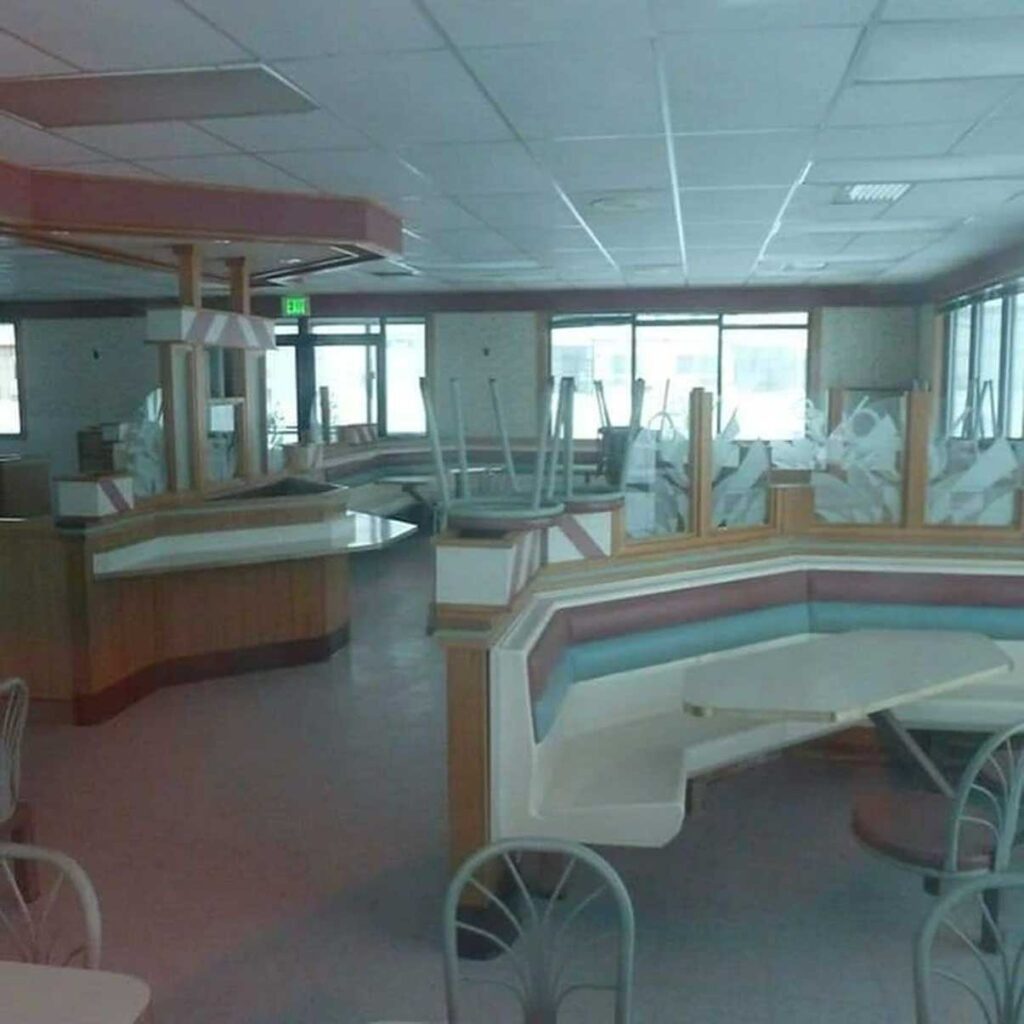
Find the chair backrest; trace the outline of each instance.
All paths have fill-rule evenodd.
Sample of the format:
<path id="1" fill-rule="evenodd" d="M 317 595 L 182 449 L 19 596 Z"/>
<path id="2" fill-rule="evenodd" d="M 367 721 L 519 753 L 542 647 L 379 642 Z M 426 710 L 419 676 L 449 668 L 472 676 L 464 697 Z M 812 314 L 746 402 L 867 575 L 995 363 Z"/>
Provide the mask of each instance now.
<path id="1" fill-rule="evenodd" d="M 0 843 L 0 958 L 14 959 L 35 964 L 77 965 L 93 968 L 99 967 L 101 948 L 101 918 L 98 900 L 89 877 L 77 862 L 63 853 L 39 847 L 12 843 Z M 24 868 L 33 868 L 40 876 L 41 885 L 39 897 L 29 903 L 19 883 L 24 876 Z M 72 934 L 67 905 L 73 901 L 84 933 L 84 941 L 77 926 Z M 74 899 L 59 899 L 69 888 Z"/>
<path id="2" fill-rule="evenodd" d="M 985 740 L 968 763 L 961 777 L 951 806 L 945 868 L 947 872 L 956 872 L 966 831 L 982 829 L 989 834 L 993 843 L 993 870 L 1000 871 L 1006 868 L 1019 833 L 1021 804 L 1024 794 L 1024 742 L 1014 742 L 1015 738 L 1024 736 L 1024 723 L 1019 723 Z"/>
<path id="3" fill-rule="evenodd" d="M 523 1024 L 555 1024 L 565 998 L 583 989 L 615 992 L 614 1024 L 630 1024 L 631 1012 L 635 928 L 631 900 L 618 874 L 602 857 L 580 844 L 548 839 L 509 839 L 484 848 L 468 858 L 449 884 L 444 911 L 444 961 L 449 1024 L 464 1022 L 462 991 L 464 983 L 496 986 L 514 994 L 521 1008 Z M 602 960 L 605 977 L 614 972 L 614 981 L 573 981 L 573 976 L 595 965 L 576 963 L 589 953 L 600 959 L 599 945 L 609 938 L 617 941 L 612 969 Z M 531 890 L 529 874 L 524 875 L 524 858 L 540 854 L 547 864 L 559 865 L 543 895 Z M 478 973 L 459 961 L 459 935 L 479 946 L 483 955 L 496 955 Z"/>
<path id="4" fill-rule="evenodd" d="M 999 873 L 984 875 L 957 883 L 948 894 L 938 901 L 926 918 L 915 940 L 914 955 L 914 981 L 917 1024 L 967 1024 L 974 1019 L 981 1024 L 1022 1024 L 1024 1020 L 1024 936 L 1019 927 L 1019 914 L 1015 915 L 1018 927 L 1014 930 L 999 927 L 985 897 L 986 893 L 998 893 L 1001 898 L 1011 890 L 1024 894 L 1024 873 Z M 994 940 L 994 950 L 987 954 L 971 936 L 976 933 L 978 909 Z"/>
<path id="5" fill-rule="evenodd" d="M 22 679 L 12 678 L 0 683 L 0 824 L 13 814 L 18 801 L 20 789 L 21 746 L 27 718 L 29 699 L 28 687 Z"/>

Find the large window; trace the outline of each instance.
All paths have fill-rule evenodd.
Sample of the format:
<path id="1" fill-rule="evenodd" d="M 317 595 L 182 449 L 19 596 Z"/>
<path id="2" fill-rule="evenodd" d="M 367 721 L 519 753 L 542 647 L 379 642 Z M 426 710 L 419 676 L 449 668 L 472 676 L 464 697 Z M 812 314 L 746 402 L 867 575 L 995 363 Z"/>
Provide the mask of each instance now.
<path id="1" fill-rule="evenodd" d="M 0 323 L 0 436 L 21 436 L 23 432 L 23 423 L 19 385 L 18 348 L 14 323 Z"/>
<path id="2" fill-rule="evenodd" d="M 593 399 L 595 379 L 602 383 L 612 424 L 622 425 L 629 421 L 631 380 L 645 380 L 644 422 L 665 413 L 685 431 L 691 389 L 701 386 L 715 395 L 719 429 L 735 415 L 741 438 L 782 440 L 804 436 L 809 316 L 806 312 L 761 314 L 641 314 L 559 317 L 551 323 L 551 372 L 554 377 L 574 376 L 579 397 L 575 409 L 574 433 L 580 438 L 594 438 L 600 425 L 597 402 Z"/>
<path id="3" fill-rule="evenodd" d="M 267 396 L 271 433 L 291 442 L 305 426 L 313 409 L 320 418 L 320 389 L 327 387 L 332 426 L 375 423 L 380 434 L 424 434 L 425 420 L 418 382 L 426 371 L 426 331 L 424 318 L 362 318 L 314 319 L 303 323 L 302 331 L 296 322 L 281 322 L 276 327 L 278 349 L 267 356 Z"/>
<path id="4" fill-rule="evenodd" d="M 950 437 L 981 438 L 999 436 L 1024 438 L 1024 300 L 1012 287 L 961 300 L 946 310 L 945 385 L 945 426 Z"/>

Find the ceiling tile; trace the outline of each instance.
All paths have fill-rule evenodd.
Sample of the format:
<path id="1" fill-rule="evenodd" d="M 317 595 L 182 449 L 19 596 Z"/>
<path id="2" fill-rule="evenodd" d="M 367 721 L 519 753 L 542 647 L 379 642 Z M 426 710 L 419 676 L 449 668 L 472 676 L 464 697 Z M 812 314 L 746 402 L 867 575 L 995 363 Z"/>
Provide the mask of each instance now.
<path id="1" fill-rule="evenodd" d="M 669 247 L 677 243 L 678 237 L 674 218 L 658 210 L 618 214 L 601 213 L 591 208 L 584 213 L 589 225 L 605 247 L 641 247 L 652 248 Z"/>
<path id="2" fill-rule="evenodd" d="M 612 41 L 467 50 L 464 56 L 522 136 L 536 138 L 657 134 L 662 126 L 651 48 L 647 40 L 616 39 Z"/>
<path id="3" fill-rule="evenodd" d="M 390 201 L 388 206 L 402 217 L 403 225 L 418 231 L 429 231 L 439 229 L 481 229 L 485 227 L 475 216 L 450 199 L 434 196 L 420 197 L 404 197 Z"/>
<path id="4" fill-rule="evenodd" d="M 862 235 L 852 241 L 844 251 L 844 255 L 900 259 L 943 238 L 942 232 L 901 232 L 899 233 Z"/>
<path id="5" fill-rule="evenodd" d="M 674 130 L 679 131 L 811 127 L 820 122 L 843 75 L 858 38 L 858 30 L 850 28 L 770 30 L 758 32 L 693 32 L 663 37 Z"/>
<path id="6" fill-rule="evenodd" d="M 1024 193 L 1024 180 L 1003 180 L 994 179 L 982 181 L 938 182 L 915 185 L 907 194 L 889 208 L 884 215 L 898 218 L 924 216 L 942 216 L 952 218 L 967 217 L 1000 205 L 1013 196 Z"/>
<path id="7" fill-rule="evenodd" d="M 402 156 L 411 164 L 432 178 L 445 193 L 473 194 L 521 192 L 534 193 L 550 185 L 550 178 L 518 141 L 490 143 L 460 144 L 413 147 L 402 150 Z"/>
<path id="8" fill-rule="evenodd" d="M 570 191 L 590 190 L 667 189 L 671 184 L 664 138 L 640 138 L 636 139 L 598 139 L 537 142 L 531 146 L 562 187 Z"/>
<path id="9" fill-rule="evenodd" d="M 593 240 L 582 226 L 578 224 L 573 226 L 525 227 L 507 227 L 502 230 L 503 235 L 526 252 L 547 254 L 555 252 L 584 251 L 593 251 L 595 247 Z"/>
<path id="10" fill-rule="evenodd" d="M 195 122 L 199 127 L 249 152 L 284 152 L 301 150 L 356 148 L 368 148 L 369 142 L 362 133 L 341 123 L 336 117 L 322 109 L 301 113 L 246 117 L 217 118 Z"/>
<path id="11" fill-rule="evenodd" d="M 135 178 L 161 179 L 163 176 L 152 170 L 126 161 L 110 160 L 71 164 L 62 164 L 52 168 L 64 171 L 73 171 L 77 173 L 107 176 Z"/>
<path id="12" fill-rule="evenodd" d="M 678 246 L 653 248 L 638 248 L 616 247 L 609 250 L 611 255 L 622 268 L 658 267 L 673 267 L 677 269 L 681 269 L 681 258 Z"/>
<path id="13" fill-rule="evenodd" d="M 743 222 L 695 223 L 688 224 L 685 229 L 685 239 L 688 251 L 692 248 L 728 248 L 758 246 L 765 240 L 772 226 L 772 221 L 765 222 Z"/>
<path id="14" fill-rule="evenodd" d="M 428 7 L 459 47 L 500 46 L 563 42 L 575 43 L 582 38 L 598 38 L 615 40 L 651 36 L 652 30 L 645 7 L 631 0 L 502 0 L 499 4 L 492 0 L 428 0 Z"/>
<path id="15" fill-rule="evenodd" d="M 458 196 L 460 203 L 486 223 L 496 227 L 510 225 L 527 227 L 538 226 L 572 226 L 578 223 L 554 189 L 543 192 L 533 193 L 514 193 Z"/>
<path id="16" fill-rule="evenodd" d="M 67 4 L 41 2 L 37 0 L 4 0 L 0 16 L 0 27 L 83 69 L 90 70 L 114 70 L 138 68 L 198 67 L 246 60 L 248 54 L 181 4 L 158 0 L 89 0 L 88 9 L 72 16 Z"/>
<path id="17" fill-rule="evenodd" d="M 909 20 L 972 19 L 991 17 L 1007 17 L 1020 14 L 1020 0 L 887 0 L 882 16 L 883 20 Z"/>
<path id="18" fill-rule="evenodd" d="M 24 123 L 0 114 L 0 158 L 27 165 L 72 163 L 102 159 L 106 155 L 49 132 L 34 128 Z"/>
<path id="19" fill-rule="evenodd" d="M 412 0 L 290 0 L 286 3 L 264 1 L 255 12 L 252 3 L 240 3 L 236 0 L 190 0 L 191 4 L 243 44 L 265 59 L 317 56 L 353 52 L 429 49 L 441 47 L 442 41 Z"/>
<path id="20" fill-rule="evenodd" d="M 429 238 L 439 246 L 443 252 L 458 260 L 477 261 L 494 260 L 525 261 L 529 259 L 509 241 L 496 232 L 486 229 L 464 230 L 440 230 L 431 232 Z"/>
<path id="21" fill-rule="evenodd" d="M 830 125 L 871 125 L 963 121 L 972 122 L 983 116 L 1010 93 L 1015 86 L 1012 79 L 952 82 L 919 82 L 900 84 L 860 84 L 851 86 L 843 91 L 829 117 Z"/>
<path id="22" fill-rule="evenodd" d="M 264 159 L 320 189 L 340 195 L 362 195 L 381 199 L 436 193 L 436 187 L 416 173 L 395 156 L 379 150 L 352 150 L 342 149 L 269 154 Z"/>
<path id="23" fill-rule="evenodd" d="M 884 204 L 864 203 L 841 203 L 836 201 L 838 189 L 835 185 L 824 185 L 804 184 L 795 191 L 785 211 L 785 224 L 794 221 L 834 222 L 833 230 L 839 230 L 839 223 L 856 222 L 875 219 L 889 208 Z"/>
<path id="24" fill-rule="evenodd" d="M 848 232 L 840 232 L 829 234 L 788 234 L 784 228 L 772 240 L 767 249 L 768 255 L 773 256 L 783 255 L 788 256 L 804 257 L 832 255 L 842 252 L 856 236 Z"/>
<path id="25" fill-rule="evenodd" d="M 73 66 L 44 53 L 0 30 L 0 63 L 4 76 L 29 76 L 66 73 L 75 70 Z"/>
<path id="26" fill-rule="evenodd" d="M 308 92 L 320 105 L 332 110 L 348 123 L 368 133 L 375 141 L 403 145 L 422 143 L 496 140 L 510 137 L 510 131 L 454 57 L 443 50 L 376 55 L 360 54 L 280 63 L 279 69 Z"/>
<path id="27" fill-rule="evenodd" d="M 814 144 L 814 159 L 867 159 L 879 157 L 920 156 L 940 155 L 948 151 L 970 127 L 970 122 L 938 122 L 931 124 L 902 124 L 822 129 Z"/>
<path id="28" fill-rule="evenodd" d="M 190 181 L 258 189 L 309 190 L 307 186 L 290 175 L 253 157 L 241 154 L 198 157 L 172 158 L 141 161 L 142 165 L 176 180 Z"/>
<path id="29" fill-rule="evenodd" d="M 202 155 L 235 152 L 229 145 L 186 123 L 169 121 L 156 123 L 143 123 L 127 125 L 109 125 L 63 129 L 58 133 L 69 139 L 102 151 L 114 157 L 130 159 Z"/>
<path id="30" fill-rule="evenodd" d="M 990 119 L 979 124 L 973 129 L 959 142 L 953 151 L 959 154 L 1004 156 L 1024 153 L 1024 119 L 1005 120 L 1001 119 Z"/>
<path id="31" fill-rule="evenodd" d="M 682 186 L 726 187 L 735 186 L 789 186 L 798 178 L 808 159 L 813 138 L 811 132 L 755 132 L 677 136 L 675 140 L 678 173 Z"/>
<path id="32" fill-rule="evenodd" d="M 682 213 L 684 224 L 727 221 L 773 221 L 789 193 L 787 188 L 773 187 L 769 188 L 703 189 L 684 189 L 681 195 Z"/>
<path id="33" fill-rule="evenodd" d="M 751 248 L 746 250 L 704 251 L 694 253 L 687 261 L 687 280 L 693 284 L 723 284 L 742 283 L 750 274 L 758 256 L 758 248 Z"/>
<path id="34" fill-rule="evenodd" d="M 1020 44 L 1024 27 L 1024 18 L 1013 21 L 987 21 L 982 19 L 965 22 L 952 31 L 948 23 L 926 22 L 903 24 L 884 24 L 877 26 L 857 66 L 857 79 L 861 82 L 902 82 L 920 80 L 997 77 L 1024 74 L 1024 48 Z"/>
<path id="35" fill-rule="evenodd" d="M 878 0 L 753 0 L 688 0 L 684 3 L 674 0 L 649 0 L 653 19 L 658 30 L 665 32 L 686 32 L 704 28 L 727 29 L 775 29 L 782 26 L 857 25 L 867 22 Z"/>

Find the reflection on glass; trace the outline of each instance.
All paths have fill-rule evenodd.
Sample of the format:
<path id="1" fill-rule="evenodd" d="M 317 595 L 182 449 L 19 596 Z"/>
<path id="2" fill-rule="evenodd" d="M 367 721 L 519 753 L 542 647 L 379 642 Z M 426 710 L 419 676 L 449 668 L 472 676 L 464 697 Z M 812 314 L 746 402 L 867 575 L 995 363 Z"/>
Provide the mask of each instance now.
<path id="1" fill-rule="evenodd" d="M 18 387 L 17 350 L 14 323 L 0 323 L 0 434 L 19 435 L 22 429 Z"/>
<path id="2" fill-rule="evenodd" d="M 733 417 L 722 432 L 712 440 L 712 524 L 717 528 L 734 528 L 764 524 L 768 521 L 769 503 L 769 478 L 771 463 L 768 445 L 762 440 L 739 441 L 738 417 Z"/>
<path id="3" fill-rule="evenodd" d="M 1020 295 L 1015 295 L 1010 306 L 1011 323 L 1008 400 L 1006 430 L 1008 436 L 1018 438 L 1024 436 L 1024 305 Z"/>
<path id="4" fill-rule="evenodd" d="M 386 401 L 387 429 L 389 434 L 422 434 L 426 431 L 424 410 L 418 381 L 426 374 L 425 339 L 425 323 L 388 320 L 385 329 Z"/>
<path id="5" fill-rule="evenodd" d="M 318 388 L 325 386 L 329 388 L 332 426 L 376 423 L 376 348 L 372 345 L 322 345 L 315 348 L 316 379 Z"/>
<path id="6" fill-rule="evenodd" d="M 722 334 L 722 383 L 721 398 L 722 416 L 726 422 L 735 416 L 739 437 L 778 440 L 798 438 L 803 435 L 806 388 L 807 331 L 804 327 L 763 329 L 751 328 L 724 328 Z"/>
<path id="7" fill-rule="evenodd" d="M 718 325 L 713 322 L 701 324 L 638 325 L 636 331 L 636 373 L 646 384 L 644 406 L 645 418 L 663 411 L 674 420 L 688 416 L 689 394 L 693 388 L 702 387 L 715 394 L 718 371 Z"/>
<path id="8" fill-rule="evenodd" d="M 298 439 L 298 423 L 296 369 L 296 349 L 292 346 L 282 346 L 266 352 L 266 393 L 268 446 L 273 451 L 281 448 L 284 444 L 295 443 Z"/>
<path id="9" fill-rule="evenodd" d="M 967 405 L 971 382 L 971 333 L 972 311 L 970 306 L 961 306 L 950 313 L 949 326 L 949 364 L 948 421 L 951 425 L 952 432 L 959 436 L 965 433 Z"/>
<path id="10" fill-rule="evenodd" d="M 623 425 L 629 422 L 630 410 L 632 327 L 627 323 L 553 326 L 551 332 L 551 374 L 557 380 L 563 377 L 574 377 L 576 386 L 574 409 L 574 434 L 576 438 L 593 439 L 598 437 L 601 421 L 594 386 L 594 381 L 601 381 L 612 424 Z M 557 393 L 552 402 L 552 418 L 555 413 Z"/>
<path id="11" fill-rule="evenodd" d="M 957 438 L 937 438 L 932 442 L 929 452 L 929 477 L 926 512 L 926 521 L 933 524 L 1008 526 L 1015 522 L 1017 494 L 1021 481 L 1020 453 L 1007 439 L 973 440 Z"/>

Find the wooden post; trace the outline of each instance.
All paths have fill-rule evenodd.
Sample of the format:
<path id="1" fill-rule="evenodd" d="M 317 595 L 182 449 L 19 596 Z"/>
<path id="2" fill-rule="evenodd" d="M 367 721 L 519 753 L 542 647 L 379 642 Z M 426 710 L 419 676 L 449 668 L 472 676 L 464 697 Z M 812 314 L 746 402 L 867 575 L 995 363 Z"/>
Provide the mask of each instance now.
<path id="1" fill-rule="evenodd" d="M 827 390 L 827 431 L 829 435 L 833 433 L 843 418 L 845 395 L 845 388 L 832 387 Z"/>
<path id="2" fill-rule="evenodd" d="M 177 459 L 175 466 L 182 465 L 184 453 L 179 451 L 182 441 L 188 438 L 186 447 L 191 487 L 202 490 L 206 483 L 206 448 L 208 413 L 208 393 L 207 352 L 200 346 L 189 346 L 187 350 L 184 386 L 186 400 L 184 404 L 187 410 L 187 423 L 182 423 L 173 415 L 170 422 L 175 431 L 173 451 L 169 448 L 168 453 Z M 202 262 L 200 249 L 194 244 L 174 246 L 178 262 L 179 300 L 182 305 L 199 308 L 202 304 Z M 165 409 L 175 401 L 174 393 L 165 397 Z M 180 474 L 174 471 L 176 488 L 181 490 Z"/>
<path id="3" fill-rule="evenodd" d="M 257 387 L 259 378 L 258 365 L 259 355 L 244 349 L 229 349 L 226 353 L 230 396 L 243 398 L 243 403 L 236 419 L 236 429 L 238 460 L 237 471 L 239 476 L 251 478 L 260 475 L 262 462 L 262 448 L 258 434 L 259 413 L 258 404 L 261 400 Z M 230 306 L 233 311 L 248 315 L 251 311 L 251 292 L 247 257 L 241 256 L 225 260 L 229 272 L 230 290 Z"/>
<path id="4" fill-rule="evenodd" d="M 806 532 L 814 521 L 814 489 L 808 484 L 781 484 L 771 488 L 771 522 L 782 535 L 796 535 Z"/>
<path id="5" fill-rule="evenodd" d="M 695 388 L 690 393 L 689 419 L 690 423 L 689 456 L 691 531 L 698 536 L 707 536 L 713 532 L 712 515 L 713 500 L 712 495 L 713 473 L 711 446 L 713 430 L 713 396 L 702 388 Z"/>
<path id="6" fill-rule="evenodd" d="M 915 390 L 907 393 L 906 406 L 906 421 L 902 473 L 903 479 L 902 524 L 905 528 L 914 529 L 924 526 L 927 500 L 929 444 L 932 406 L 931 393 L 921 390 Z"/>
<path id="7" fill-rule="evenodd" d="M 481 637 L 480 643 L 445 643 L 447 674 L 447 760 L 449 861 L 452 872 L 471 853 L 490 841 L 489 675 L 487 646 Z"/>

